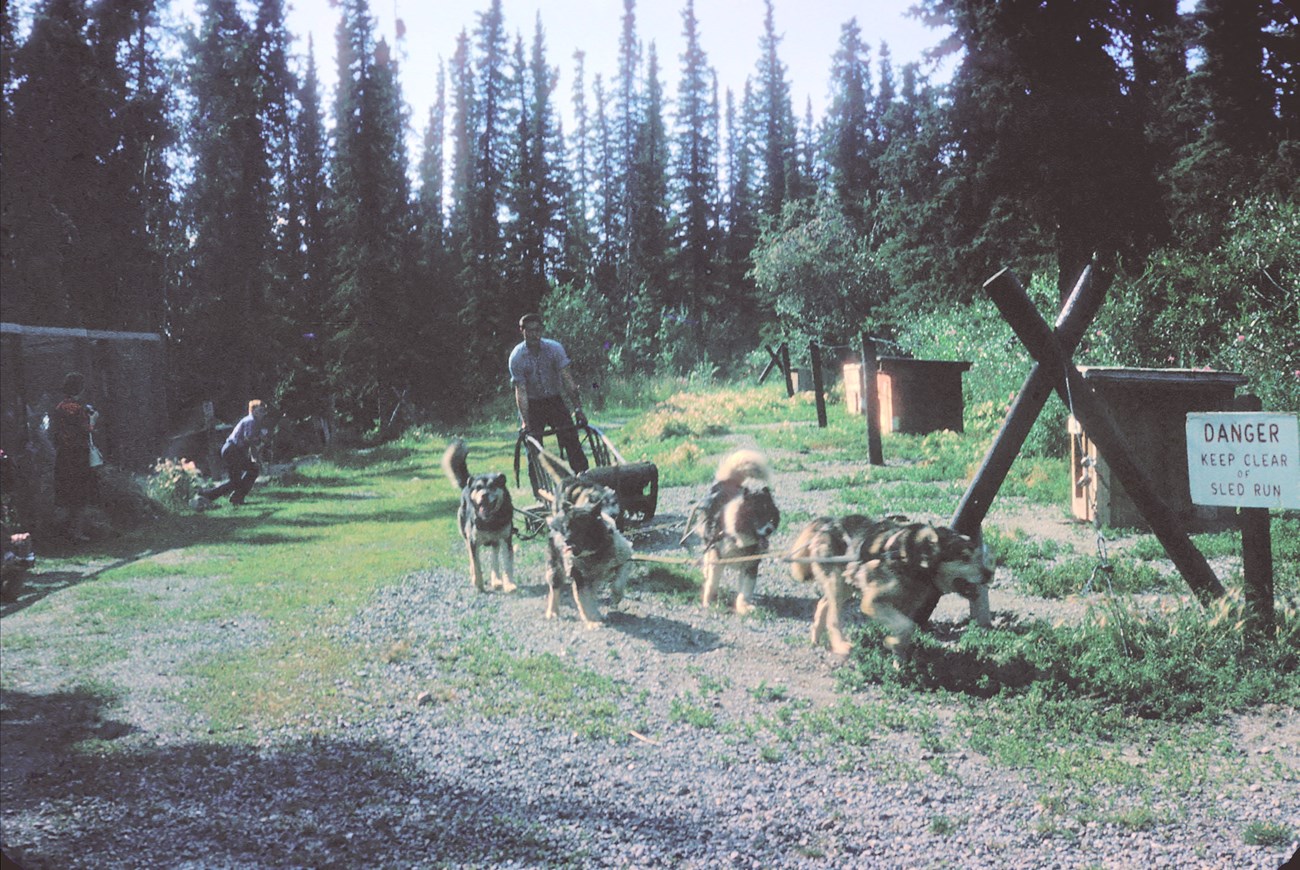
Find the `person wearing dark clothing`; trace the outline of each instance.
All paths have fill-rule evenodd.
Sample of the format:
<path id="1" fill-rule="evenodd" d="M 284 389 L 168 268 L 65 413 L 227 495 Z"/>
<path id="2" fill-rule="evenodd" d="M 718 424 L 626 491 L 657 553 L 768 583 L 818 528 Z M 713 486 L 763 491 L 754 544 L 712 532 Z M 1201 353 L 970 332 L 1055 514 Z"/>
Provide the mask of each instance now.
<path id="1" fill-rule="evenodd" d="M 261 469 L 256 459 L 256 450 L 267 433 L 261 422 L 265 415 L 265 407 L 261 401 L 256 399 L 249 402 L 249 413 L 238 422 L 226 440 L 221 450 L 221 457 L 230 478 L 226 482 L 216 487 L 199 492 L 203 498 L 213 502 L 229 493 L 231 504 L 238 505 L 243 504 Z"/>
<path id="2" fill-rule="evenodd" d="M 524 338 L 511 352 L 508 363 L 521 423 L 526 433 L 541 442 L 544 430 L 549 426 L 554 428 L 569 465 L 576 474 L 584 471 L 590 466 L 581 445 L 577 428 L 587 424 L 577 386 L 569 369 L 571 362 L 561 343 L 543 337 L 544 324 L 540 314 L 526 314 L 518 323 Z M 575 409 L 572 418 L 562 394 L 567 394 Z"/>
<path id="3" fill-rule="evenodd" d="M 50 413 L 50 430 L 56 453 L 54 469 L 54 484 L 55 504 L 66 511 L 65 529 L 68 537 L 81 542 L 89 540 L 83 528 L 84 512 L 94 493 L 95 476 L 90 464 L 90 449 L 92 425 L 92 410 L 81 398 L 85 378 L 78 372 L 71 372 L 64 378 L 63 389 L 64 397 Z"/>

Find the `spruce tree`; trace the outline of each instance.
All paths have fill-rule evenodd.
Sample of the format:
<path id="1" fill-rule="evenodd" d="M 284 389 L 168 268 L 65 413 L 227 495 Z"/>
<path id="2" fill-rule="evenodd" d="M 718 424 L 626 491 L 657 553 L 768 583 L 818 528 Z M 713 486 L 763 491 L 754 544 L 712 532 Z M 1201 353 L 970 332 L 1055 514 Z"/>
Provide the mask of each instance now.
<path id="1" fill-rule="evenodd" d="M 332 373 L 342 412 L 357 425 L 374 426 L 381 435 L 402 421 L 422 370 L 417 339 L 421 320 L 413 285 L 414 238 L 405 142 L 406 114 L 397 81 L 396 64 L 384 40 L 375 41 L 373 20 L 366 0 L 345 0 L 338 34 L 339 87 L 335 102 L 335 143 L 330 234 L 335 243 L 333 311 L 337 320 L 332 339 Z"/>
<path id="2" fill-rule="evenodd" d="M 631 309 L 627 313 L 630 328 L 635 320 L 642 327 L 659 307 L 680 303 L 667 288 L 667 275 L 669 238 L 668 217 L 668 174 L 669 151 L 663 112 L 663 97 L 655 45 L 651 42 L 647 55 L 647 69 L 642 112 L 639 119 L 627 173 L 627 231 L 628 245 L 624 279 L 641 306 L 648 306 L 638 317 Z"/>
<path id="3" fill-rule="evenodd" d="M 842 25 L 839 46 L 832 60 L 829 104 L 823 127 L 823 144 L 828 171 L 828 180 L 840 208 L 855 228 L 861 232 L 867 227 L 868 198 L 875 185 L 872 156 L 873 118 L 870 109 L 871 94 L 869 61 L 870 54 L 855 18 Z"/>
<path id="4" fill-rule="evenodd" d="M 258 46 L 254 34 L 233 0 L 210 0 L 202 6 L 199 32 L 190 41 L 188 79 L 194 108 L 187 127 L 194 172 L 185 194 L 186 231 L 192 240 L 178 295 L 180 304 L 172 323 L 172 336 L 184 367 L 180 393 L 183 402 L 214 398 L 220 417 L 235 419 L 249 398 L 268 395 L 275 372 L 260 326 L 268 321 L 267 256 L 272 244 L 268 218 L 270 175 L 260 122 Z"/>
<path id="5" fill-rule="evenodd" d="M 763 33 L 760 39 L 760 52 L 755 79 L 753 122 L 759 131 L 760 173 L 758 181 L 761 213 L 770 218 L 777 218 L 790 196 L 789 185 L 796 170 L 796 130 L 786 69 L 779 56 L 780 38 L 776 32 L 773 0 L 764 0 L 765 11 Z"/>
<path id="6" fill-rule="evenodd" d="M 673 174 L 673 199 L 677 213 L 674 273 L 672 278 L 675 300 L 686 312 L 694 327 L 693 336 L 697 346 L 704 347 L 706 306 L 712 301 L 717 277 L 719 249 L 718 130 L 716 77 L 700 44 L 694 0 L 688 0 L 681 14 L 686 47 L 682 57 L 682 70 L 676 98 Z"/>
<path id="7" fill-rule="evenodd" d="M 585 53 L 577 49 L 574 54 L 575 71 L 572 92 L 573 113 L 575 125 L 569 144 L 568 155 L 569 181 L 565 189 L 564 231 L 561 258 L 556 277 L 557 283 L 577 287 L 585 287 L 592 279 L 592 265 L 595 253 L 596 240 L 592 227 L 591 193 L 592 179 L 591 157 L 592 149 L 590 124 L 585 89 Z"/>
<path id="8" fill-rule="evenodd" d="M 10 6 L 5 6 L 5 83 L 2 205 L 5 231 L 0 278 L 5 287 L 5 317 L 27 323 L 118 329 L 156 329 L 161 325 L 166 243 L 175 238 L 164 210 L 169 198 L 168 163 L 162 154 L 174 141 L 166 116 L 168 95 L 159 60 L 157 17 L 151 0 L 89 6 L 82 0 L 47 0 L 34 9 L 30 33 L 21 47 L 15 45 Z"/>
<path id="9" fill-rule="evenodd" d="M 293 101 L 297 107 L 292 126 L 291 171 L 288 183 L 290 226 L 286 228 L 286 259 L 290 266 L 278 311 L 284 322 L 284 355 L 280 362 L 275 399 L 278 410 L 291 420 L 304 421 L 315 418 L 333 425 L 335 402 L 327 367 L 326 347 L 332 328 L 327 314 L 332 284 L 332 252 L 328 232 L 330 198 L 327 146 L 314 46 L 309 38 L 304 72 Z"/>

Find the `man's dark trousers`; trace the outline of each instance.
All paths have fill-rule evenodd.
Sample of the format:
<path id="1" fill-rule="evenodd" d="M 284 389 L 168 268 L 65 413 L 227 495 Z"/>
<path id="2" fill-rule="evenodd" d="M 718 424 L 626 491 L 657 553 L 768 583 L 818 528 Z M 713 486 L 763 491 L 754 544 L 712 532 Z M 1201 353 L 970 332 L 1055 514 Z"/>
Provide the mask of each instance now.
<path id="1" fill-rule="evenodd" d="M 252 460 L 249 447 L 227 444 L 222 447 L 221 456 L 229 476 L 226 482 L 201 494 L 209 500 L 216 500 L 229 493 L 233 504 L 242 503 L 259 475 L 260 467 Z"/>
<path id="2" fill-rule="evenodd" d="M 568 463 L 575 473 L 580 473 L 589 467 L 589 462 L 582 449 L 577 429 L 562 398 L 558 396 L 530 399 L 528 403 L 529 426 L 526 432 L 541 444 L 542 433 L 548 425 L 556 430 L 558 442 L 563 450 Z"/>

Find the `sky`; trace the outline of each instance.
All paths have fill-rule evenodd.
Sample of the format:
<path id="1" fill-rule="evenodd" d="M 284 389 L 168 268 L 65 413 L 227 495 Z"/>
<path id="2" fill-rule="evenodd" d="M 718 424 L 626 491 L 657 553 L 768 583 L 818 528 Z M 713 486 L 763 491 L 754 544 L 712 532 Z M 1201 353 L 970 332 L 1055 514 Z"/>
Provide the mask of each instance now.
<path id="1" fill-rule="evenodd" d="M 889 43 L 895 73 L 907 62 L 922 60 L 922 53 L 940 40 L 941 34 L 904 15 L 912 0 L 774 0 L 774 20 L 781 42 L 777 53 L 787 69 L 796 117 L 802 117 L 809 98 L 818 119 L 827 97 L 831 59 L 839 44 L 841 25 L 855 16 L 875 59 L 882 41 Z M 545 33 L 547 61 L 560 72 L 556 96 L 560 117 L 568 116 L 575 73 L 573 54 L 578 47 L 586 52 L 585 71 L 589 106 L 591 82 L 598 73 L 608 82 L 616 76 L 624 0 L 503 0 L 502 7 L 512 49 L 516 33 L 523 36 L 526 51 L 530 49 L 538 13 Z M 412 125 L 423 130 L 436 95 L 438 65 L 450 63 L 458 34 L 464 29 L 472 35 L 480 14 L 489 7 L 489 0 L 371 0 L 379 34 L 398 48 L 403 93 L 412 111 Z M 699 39 L 709 63 L 718 72 L 720 100 L 729 87 L 739 99 L 746 78 L 753 75 L 757 63 L 764 16 L 763 0 L 696 0 Z M 643 0 L 635 6 L 637 33 L 645 53 L 652 40 L 658 53 L 662 84 L 670 97 L 681 74 L 683 0 Z M 305 56 L 308 33 L 314 40 L 316 61 L 326 99 L 332 99 L 335 79 L 334 40 L 338 11 L 329 0 L 288 0 L 287 28 L 298 38 L 295 50 Z M 395 39 L 398 18 L 404 24 L 404 40 Z"/>

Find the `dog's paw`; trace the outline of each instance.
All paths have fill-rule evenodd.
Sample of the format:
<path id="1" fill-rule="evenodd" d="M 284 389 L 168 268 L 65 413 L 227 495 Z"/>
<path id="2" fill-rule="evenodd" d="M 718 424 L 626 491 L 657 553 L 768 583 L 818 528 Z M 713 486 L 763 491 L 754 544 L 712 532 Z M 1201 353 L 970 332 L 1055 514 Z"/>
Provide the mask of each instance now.
<path id="1" fill-rule="evenodd" d="M 491 589 L 508 593 L 516 591 L 517 587 L 510 579 L 495 575 L 491 579 Z"/>
<path id="2" fill-rule="evenodd" d="M 748 602 L 742 595 L 736 598 L 735 607 L 736 614 L 746 615 L 755 611 L 755 606 Z"/>
<path id="3" fill-rule="evenodd" d="M 840 656 L 848 656 L 851 652 L 853 644 L 849 642 L 841 640 L 837 642 L 833 640 L 830 643 L 830 649 L 833 654 Z"/>

